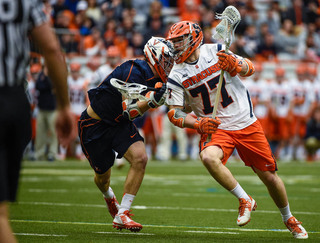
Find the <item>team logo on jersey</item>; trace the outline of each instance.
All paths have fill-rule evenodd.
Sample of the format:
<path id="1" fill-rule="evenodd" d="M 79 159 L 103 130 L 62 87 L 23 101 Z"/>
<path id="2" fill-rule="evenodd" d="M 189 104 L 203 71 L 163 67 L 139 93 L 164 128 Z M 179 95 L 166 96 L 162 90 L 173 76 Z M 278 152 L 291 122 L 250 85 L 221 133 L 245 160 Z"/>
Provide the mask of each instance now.
<path id="1" fill-rule="evenodd" d="M 202 80 L 206 78 L 216 72 L 220 70 L 217 63 L 213 65 L 197 74 L 189 78 L 182 82 L 182 85 L 185 87 L 183 88 L 187 88 L 196 84 Z"/>

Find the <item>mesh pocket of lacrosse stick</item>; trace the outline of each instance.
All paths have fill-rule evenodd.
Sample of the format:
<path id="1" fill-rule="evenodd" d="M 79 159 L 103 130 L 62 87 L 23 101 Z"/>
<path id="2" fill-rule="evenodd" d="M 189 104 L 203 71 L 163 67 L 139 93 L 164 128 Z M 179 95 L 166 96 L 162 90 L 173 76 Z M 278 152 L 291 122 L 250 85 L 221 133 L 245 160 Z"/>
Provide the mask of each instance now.
<path id="1" fill-rule="evenodd" d="M 142 101 L 146 101 L 149 99 L 140 93 L 142 93 L 145 91 L 153 91 L 158 90 L 141 84 L 135 83 L 131 83 L 125 82 L 121 80 L 115 78 L 111 78 L 110 81 L 111 85 L 116 88 L 118 89 L 118 90 L 125 98 L 130 99 L 138 99 Z"/>
<path id="2" fill-rule="evenodd" d="M 226 44 L 229 48 L 229 46 L 233 40 L 234 36 L 234 32 L 241 19 L 241 16 L 238 10 L 233 6 L 228 6 L 223 12 L 222 14 L 217 14 L 216 18 L 221 20 L 221 22 L 217 25 L 216 29 L 216 33 L 213 36 L 214 39 L 219 40 L 223 40 Z"/>

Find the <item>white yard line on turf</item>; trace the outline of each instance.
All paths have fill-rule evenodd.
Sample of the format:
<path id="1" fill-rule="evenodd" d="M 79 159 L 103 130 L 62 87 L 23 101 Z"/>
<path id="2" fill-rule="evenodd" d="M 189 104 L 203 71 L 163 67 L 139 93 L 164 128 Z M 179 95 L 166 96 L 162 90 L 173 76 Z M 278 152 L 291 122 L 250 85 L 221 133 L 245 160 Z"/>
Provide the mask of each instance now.
<path id="1" fill-rule="evenodd" d="M 127 235 L 154 235 L 156 234 L 146 233 L 138 233 L 134 232 L 130 233 L 122 232 L 94 232 L 92 233 L 103 234 L 112 234 Z"/>
<path id="2" fill-rule="evenodd" d="M 150 210 L 148 209 L 155 210 L 153 209 L 162 210 L 179 210 L 198 211 L 221 212 L 238 212 L 238 209 L 228 209 L 206 208 L 202 208 L 180 207 L 171 207 L 157 206 L 153 206 L 135 205 L 137 206 L 132 206 L 132 209 L 145 210 Z M 32 205 L 56 206 L 73 207 L 84 207 L 105 208 L 106 206 L 102 204 L 101 205 L 89 204 L 85 204 L 63 203 L 41 202 L 19 202 L 19 204 Z M 268 213 L 279 214 L 279 211 L 263 210 L 257 210 L 254 214 L 261 213 Z M 294 214 L 320 215 L 320 212 L 302 212 L 294 211 Z"/>
<path id="3" fill-rule="evenodd" d="M 48 234 L 44 234 L 28 233 L 14 233 L 14 235 L 30 236 L 34 236 L 49 237 L 66 237 L 69 235 L 62 235 Z"/>
<path id="4" fill-rule="evenodd" d="M 227 232 L 219 231 L 221 232 L 217 231 L 185 231 L 183 232 L 190 233 L 203 233 L 207 234 L 205 233 L 210 234 L 240 234 L 237 232 Z"/>
<path id="5" fill-rule="evenodd" d="M 252 229 L 246 228 L 248 229 L 240 228 L 228 228 L 220 227 L 198 226 L 185 226 L 179 225 L 181 226 L 171 225 L 144 225 L 146 224 L 142 225 L 145 227 L 160 228 L 166 228 L 187 229 L 198 229 L 219 230 L 231 230 L 236 231 L 257 232 L 286 232 L 287 234 L 288 230 L 286 229 Z M 85 222 L 81 222 L 59 221 L 52 221 L 30 220 L 18 220 L 12 219 L 11 222 L 18 223 L 29 223 L 50 224 L 55 224 L 76 225 L 90 225 L 97 226 L 95 225 L 102 226 L 110 226 L 113 224 L 111 223 L 107 223 Z M 319 234 L 320 232 L 316 231 L 311 231 L 313 232 L 307 232 L 314 234 L 314 233 Z"/>

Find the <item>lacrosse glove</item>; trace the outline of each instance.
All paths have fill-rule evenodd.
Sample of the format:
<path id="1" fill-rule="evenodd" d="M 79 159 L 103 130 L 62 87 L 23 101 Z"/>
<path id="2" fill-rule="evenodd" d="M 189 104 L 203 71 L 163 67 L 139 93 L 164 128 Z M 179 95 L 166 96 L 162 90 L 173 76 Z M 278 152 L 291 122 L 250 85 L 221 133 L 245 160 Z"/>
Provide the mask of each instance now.
<path id="1" fill-rule="evenodd" d="M 132 121 L 136 118 L 142 116 L 143 114 L 140 109 L 137 103 L 131 100 L 125 99 L 122 103 L 123 112 L 122 113 L 123 117 L 131 121 Z"/>
<path id="2" fill-rule="evenodd" d="M 240 60 L 235 56 L 231 54 L 226 53 L 224 50 L 222 50 L 217 53 L 218 59 L 218 65 L 222 70 L 226 71 L 233 77 L 237 75 L 242 69 L 242 60 Z"/>
<path id="3" fill-rule="evenodd" d="M 162 87 L 157 91 L 155 91 L 151 92 L 150 97 L 150 101 L 148 102 L 148 106 L 151 108 L 156 108 L 164 104 L 166 97 L 167 91 L 167 87 L 165 83 L 163 84 L 161 83 L 157 83 L 155 86 L 155 88 Z M 161 84 L 161 86 L 159 85 Z"/>
<path id="4" fill-rule="evenodd" d="M 195 123 L 194 124 L 194 129 L 196 129 L 199 134 L 211 134 L 215 133 L 218 127 L 221 123 L 218 117 L 214 118 L 216 119 L 205 117 L 198 117 Z"/>

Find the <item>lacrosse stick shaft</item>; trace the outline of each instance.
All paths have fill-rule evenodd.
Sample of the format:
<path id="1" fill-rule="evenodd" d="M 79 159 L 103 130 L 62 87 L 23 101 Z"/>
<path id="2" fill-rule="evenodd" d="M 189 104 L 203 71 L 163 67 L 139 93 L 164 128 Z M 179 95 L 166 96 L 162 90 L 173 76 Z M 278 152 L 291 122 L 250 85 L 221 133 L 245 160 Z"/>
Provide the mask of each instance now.
<path id="1" fill-rule="evenodd" d="M 216 94 L 214 105 L 212 116 L 213 119 L 215 119 L 217 111 L 217 108 L 220 100 L 222 84 L 223 82 L 224 70 L 221 70 L 221 71 L 220 75 L 217 89 Z M 226 53 L 227 53 L 229 49 L 229 45 L 226 45 L 226 51 L 225 49 Z"/>

